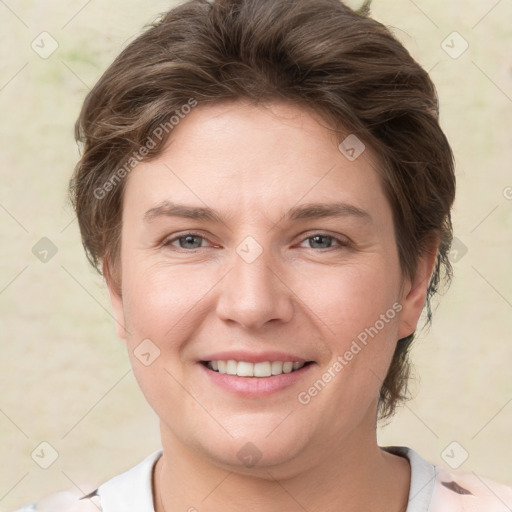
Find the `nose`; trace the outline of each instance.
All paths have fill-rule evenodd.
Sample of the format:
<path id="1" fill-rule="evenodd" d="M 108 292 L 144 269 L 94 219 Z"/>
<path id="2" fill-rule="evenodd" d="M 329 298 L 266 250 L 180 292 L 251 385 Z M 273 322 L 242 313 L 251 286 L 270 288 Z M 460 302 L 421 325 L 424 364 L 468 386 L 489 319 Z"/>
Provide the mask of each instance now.
<path id="1" fill-rule="evenodd" d="M 234 255 L 232 268 L 223 280 L 216 310 L 218 315 L 222 320 L 234 322 L 249 330 L 256 330 L 261 328 L 271 321 L 289 322 L 293 315 L 293 293 L 277 270 L 277 266 L 270 256 L 264 251 L 258 258 L 251 262 L 246 261 L 236 253 Z"/>

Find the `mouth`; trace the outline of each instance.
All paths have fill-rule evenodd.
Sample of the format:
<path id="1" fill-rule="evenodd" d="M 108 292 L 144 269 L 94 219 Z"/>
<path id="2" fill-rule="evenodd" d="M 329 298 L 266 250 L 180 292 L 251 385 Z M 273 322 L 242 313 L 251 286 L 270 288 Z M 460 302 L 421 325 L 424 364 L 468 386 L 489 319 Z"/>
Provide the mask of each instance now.
<path id="1" fill-rule="evenodd" d="M 314 361 L 265 361 L 254 363 L 246 361 L 237 361 L 231 359 L 227 360 L 199 361 L 201 364 L 211 371 L 216 373 L 240 377 L 257 378 L 269 378 L 278 376 L 284 374 L 294 373 L 314 363 Z"/>

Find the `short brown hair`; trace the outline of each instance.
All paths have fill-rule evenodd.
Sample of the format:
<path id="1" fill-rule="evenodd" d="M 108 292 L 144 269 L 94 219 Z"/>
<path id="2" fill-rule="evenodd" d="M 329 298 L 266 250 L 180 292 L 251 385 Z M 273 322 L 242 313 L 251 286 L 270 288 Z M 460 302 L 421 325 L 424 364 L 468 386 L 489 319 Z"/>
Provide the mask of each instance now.
<path id="1" fill-rule="evenodd" d="M 392 210 L 400 262 L 404 275 L 414 276 L 419 255 L 438 244 L 437 259 L 427 294 L 427 320 L 431 318 L 430 298 L 437 292 L 442 278 L 449 283 L 451 270 L 448 253 L 452 237 L 450 214 L 455 192 L 454 164 L 451 149 L 438 121 L 438 101 L 434 85 L 427 74 L 388 29 L 361 11 L 356 12 L 337 0 L 190 0 L 166 13 L 121 52 L 87 96 L 76 124 L 76 139 L 83 144 L 83 152 L 70 184 L 70 193 L 88 258 L 98 270 L 101 263 L 108 277 L 119 283 L 119 256 L 124 178 L 130 169 L 125 166 L 145 146 L 144 160 L 150 160 L 161 152 L 170 133 L 170 128 L 154 146 L 147 143 L 155 132 L 192 101 L 202 104 L 242 99 L 259 104 L 275 101 L 288 101 L 316 111 L 343 133 L 353 133 L 373 150 L 378 157 L 379 171 Z M 397 405 L 408 397 L 409 349 L 415 333 L 398 341 L 391 365 L 380 390 L 379 417 L 383 419 L 392 416 Z"/>

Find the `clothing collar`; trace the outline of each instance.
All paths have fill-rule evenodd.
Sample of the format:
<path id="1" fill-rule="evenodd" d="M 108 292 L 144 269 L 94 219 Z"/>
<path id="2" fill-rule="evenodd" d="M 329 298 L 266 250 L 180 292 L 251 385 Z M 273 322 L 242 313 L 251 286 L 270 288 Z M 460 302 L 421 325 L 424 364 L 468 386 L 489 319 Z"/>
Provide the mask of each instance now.
<path id="1" fill-rule="evenodd" d="M 411 467 L 411 479 L 410 483 L 408 504 L 406 512 L 428 512 L 436 484 L 436 479 L 437 475 L 435 466 L 424 459 L 416 452 L 410 448 L 403 446 L 390 446 L 386 447 L 380 447 L 390 453 L 404 457 L 408 459 Z"/>
<path id="2" fill-rule="evenodd" d="M 100 497 L 103 512 L 154 512 L 152 485 L 152 476 L 154 466 L 162 454 L 163 450 L 158 450 L 147 457 L 141 462 L 127 471 L 114 477 L 103 484 L 98 488 L 97 493 Z M 428 512 L 436 482 L 436 467 L 425 460 L 413 450 L 404 446 L 380 447 L 387 452 L 407 458 L 411 467 L 411 476 L 408 506 L 406 512 Z"/>
<path id="3" fill-rule="evenodd" d="M 101 502 L 102 512 L 154 512 L 152 485 L 152 476 L 154 466 L 164 451 L 158 450 L 147 457 L 141 462 L 127 471 L 114 477 L 103 484 L 98 488 L 97 493 L 100 497 Z"/>

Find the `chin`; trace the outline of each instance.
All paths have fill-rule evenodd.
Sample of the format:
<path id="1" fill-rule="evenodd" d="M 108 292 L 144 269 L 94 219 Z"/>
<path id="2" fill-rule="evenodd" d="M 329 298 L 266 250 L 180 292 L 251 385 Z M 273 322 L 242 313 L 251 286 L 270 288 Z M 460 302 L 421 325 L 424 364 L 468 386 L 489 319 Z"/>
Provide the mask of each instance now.
<path id="1" fill-rule="evenodd" d="M 226 434 L 213 436 L 206 435 L 201 439 L 207 439 L 211 441 L 206 445 L 202 442 L 204 452 L 219 465 L 230 471 L 234 471 L 238 473 L 254 475 L 263 470 L 262 476 L 269 477 L 268 471 L 277 466 L 285 466 L 296 458 L 310 443 L 305 430 L 298 430 L 291 424 L 286 425 L 286 421 L 276 429 L 277 422 L 273 422 L 254 424 L 247 426 L 238 425 L 237 434 L 232 438 Z"/>

